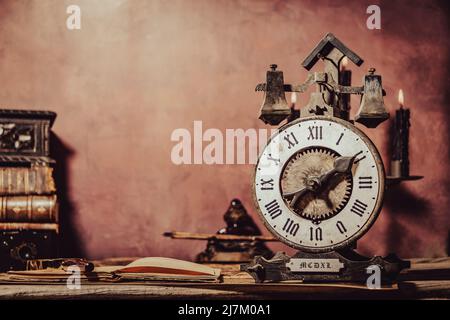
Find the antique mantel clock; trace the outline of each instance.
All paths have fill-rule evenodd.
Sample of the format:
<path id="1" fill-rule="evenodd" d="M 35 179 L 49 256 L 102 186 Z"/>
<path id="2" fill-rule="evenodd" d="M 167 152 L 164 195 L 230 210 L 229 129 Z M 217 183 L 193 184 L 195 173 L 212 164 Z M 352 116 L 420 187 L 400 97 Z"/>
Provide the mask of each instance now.
<path id="1" fill-rule="evenodd" d="M 331 34 L 327 34 L 304 61 L 303 66 L 309 71 L 318 60 L 323 60 L 325 67 L 323 72 L 311 72 L 302 85 L 284 84 L 283 73 L 273 64 L 267 74 L 267 82 L 257 86 L 256 91 L 266 91 L 260 119 L 271 125 L 279 125 L 283 120 L 287 120 L 271 138 L 259 158 L 255 171 L 253 184 L 255 204 L 264 223 L 270 232 L 281 241 L 299 251 L 292 257 L 279 252 L 270 260 L 258 256 L 249 265 L 243 265 L 242 269 L 250 273 L 257 282 L 291 280 L 316 281 L 364 281 L 368 278 L 367 268 L 375 264 L 380 268 L 382 280 L 386 282 L 395 280 L 396 275 L 409 264 L 393 255 L 369 258 L 355 252 L 356 241 L 366 233 L 375 221 L 381 209 L 385 187 L 385 173 L 382 160 L 374 144 L 349 118 L 349 94 L 361 94 L 361 106 L 354 120 L 371 129 L 390 117 L 384 108 L 381 78 L 372 68 L 365 77 L 363 87 L 353 87 L 343 81 L 340 72 L 340 64 L 344 56 L 360 67 L 362 59 Z M 304 92 L 312 85 L 317 85 L 318 90 L 312 93 L 308 104 L 296 114 L 287 104 L 284 92 Z"/>

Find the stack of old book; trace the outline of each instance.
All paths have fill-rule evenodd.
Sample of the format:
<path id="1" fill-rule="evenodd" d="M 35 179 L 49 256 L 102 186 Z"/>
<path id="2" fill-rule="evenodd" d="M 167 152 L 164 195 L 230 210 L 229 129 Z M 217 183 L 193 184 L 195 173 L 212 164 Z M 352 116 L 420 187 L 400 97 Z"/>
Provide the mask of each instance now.
<path id="1" fill-rule="evenodd" d="M 0 167 L 0 224 L 3 230 L 20 229 L 24 229 L 57 230 L 58 225 L 57 223 L 58 213 L 56 191 L 52 173 L 53 169 L 46 165 L 33 164 L 29 167 Z"/>
<path id="2" fill-rule="evenodd" d="M 52 175 L 54 160 L 50 156 L 50 131 L 56 116 L 54 112 L 48 111 L 5 109 L 0 109 L 0 244 L 0 271 L 7 270 L 24 270 L 27 260 L 34 259 L 55 257 L 57 238 L 59 233 L 57 201 L 55 183 Z"/>

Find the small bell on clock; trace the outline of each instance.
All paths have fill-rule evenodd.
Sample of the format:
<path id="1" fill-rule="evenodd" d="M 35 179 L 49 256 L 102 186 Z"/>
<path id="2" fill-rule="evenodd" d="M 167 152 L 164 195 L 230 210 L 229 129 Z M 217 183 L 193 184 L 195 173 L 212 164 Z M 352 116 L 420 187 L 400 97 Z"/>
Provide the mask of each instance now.
<path id="1" fill-rule="evenodd" d="M 272 125 L 277 125 L 285 119 L 290 116 L 291 110 L 287 103 L 285 95 L 284 86 L 283 72 L 276 70 L 277 66 L 278 65 L 272 64 L 271 69 L 267 71 L 265 88 L 261 89 L 265 91 L 264 103 L 263 102 L 259 119 L 261 119 L 264 123 Z M 260 90 L 258 85 L 256 91 Z"/>
<path id="2" fill-rule="evenodd" d="M 369 74 L 366 75 L 364 79 L 364 92 L 361 101 L 360 108 L 355 117 L 355 121 L 360 123 L 364 125 L 369 128 L 375 128 L 381 123 L 389 118 L 389 114 L 386 110 L 383 99 L 383 91 L 382 87 L 381 76 L 374 74 L 375 70 L 374 68 L 369 69 Z"/>

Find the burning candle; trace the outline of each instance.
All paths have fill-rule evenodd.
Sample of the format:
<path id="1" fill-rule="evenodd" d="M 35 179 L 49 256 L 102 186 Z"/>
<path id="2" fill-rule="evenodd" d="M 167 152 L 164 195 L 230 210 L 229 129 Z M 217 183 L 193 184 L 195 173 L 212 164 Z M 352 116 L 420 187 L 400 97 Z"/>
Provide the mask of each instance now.
<path id="1" fill-rule="evenodd" d="M 401 88 L 398 93 L 398 101 L 400 108 L 396 110 L 396 115 L 394 125 L 394 130 L 393 149 L 391 165 L 391 172 L 392 176 L 397 177 L 409 177 L 409 145 L 410 109 L 404 109 L 404 94 Z"/>
<path id="2" fill-rule="evenodd" d="M 401 109 L 402 107 L 403 109 L 404 101 L 404 96 L 403 91 L 401 88 L 398 93 L 398 101 Z"/>
<path id="3" fill-rule="evenodd" d="M 341 66 L 339 74 L 339 84 L 345 86 L 351 86 L 351 78 L 352 72 L 349 70 L 347 70 L 348 63 L 348 59 L 345 55 L 341 62 Z M 341 117 L 344 119 L 349 120 L 350 110 L 350 94 L 340 94 L 340 100 L 339 104 L 341 112 Z"/>
<path id="4" fill-rule="evenodd" d="M 296 92 L 292 92 L 291 95 L 291 113 L 287 120 L 287 124 L 288 123 L 300 117 L 300 110 L 296 110 L 295 107 L 297 100 L 297 94 Z"/>
<path id="5" fill-rule="evenodd" d="M 296 92 L 292 92 L 291 95 L 291 107 L 292 109 L 296 107 L 295 106 L 297 99 L 297 94 Z"/>

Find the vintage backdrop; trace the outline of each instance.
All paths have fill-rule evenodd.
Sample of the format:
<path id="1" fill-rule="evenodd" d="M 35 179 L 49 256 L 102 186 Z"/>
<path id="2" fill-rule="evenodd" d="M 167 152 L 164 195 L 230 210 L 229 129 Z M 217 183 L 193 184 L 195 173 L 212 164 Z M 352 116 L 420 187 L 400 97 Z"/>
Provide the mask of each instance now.
<path id="1" fill-rule="evenodd" d="M 170 158 L 172 131 L 177 128 L 192 129 L 194 120 L 203 120 L 203 128 L 266 128 L 257 118 L 263 95 L 254 92 L 255 85 L 263 80 L 269 63 L 277 63 L 284 72 L 286 82 L 302 82 L 307 73 L 299 64 L 326 32 L 332 32 L 366 61 L 361 68 L 352 65 L 354 83 L 359 84 L 366 70 L 373 65 L 382 76 L 386 92 L 385 103 L 392 115 L 397 106 L 397 91 L 402 88 L 405 94 L 405 104 L 412 112 L 410 146 L 411 173 L 424 175 L 425 179 L 393 188 L 386 198 L 384 209 L 375 225 L 359 244 L 362 253 L 383 254 L 394 251 L 405 257 L 447 255 L 450 225 L 449 176 L 449 61 L 448 12 L 443 1 L 293 1 L 195 0 L 189 1 L 101 0 L 41 0 L 37 1 L 1 0 L 0 5 L 0 107 L 53 110 L 59 114 L 54 129 L 53 155 L 58 159 L 57 178 L 60 190 L 63 231 L 62 247 L 66 255 L 84 255 L 90 258 L 117 256 L 168 256 L 191 259 L 206 244 L 162 238 L 162 232 L 169 230 L 214 232 L 223 225 L 222 216 L 232 197 L 239 197 L 255 217 L 250 192 L 251 165 L 173 165 Z M 385 163 L 389 163 L 389 125 L 386 121 L 377 131 L 365 130 L 381 149 Z M 82 30 L 69 31 L 66 27 L 66 6 L 77 3 L 82 11 Z M 382 30 L 366 29 L 366 7 L 377 3 L 381 8 Z M 352 102 L 354 112 L 359 103 L 356 97 Z M 300 105 L 305 103 L 306 96 L 300 96 Z"/>

